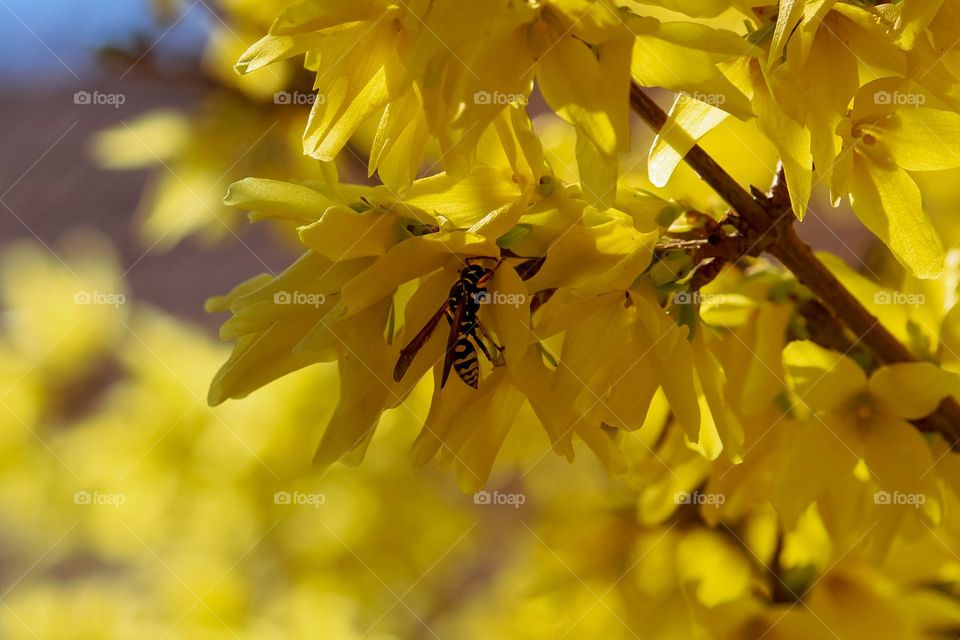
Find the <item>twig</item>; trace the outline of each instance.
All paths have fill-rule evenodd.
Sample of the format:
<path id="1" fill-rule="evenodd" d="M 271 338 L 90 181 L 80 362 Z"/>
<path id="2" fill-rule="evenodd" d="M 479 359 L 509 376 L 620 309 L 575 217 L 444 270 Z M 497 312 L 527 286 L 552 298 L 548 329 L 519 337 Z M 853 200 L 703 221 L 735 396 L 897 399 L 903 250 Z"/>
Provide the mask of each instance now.
<path id="1" fill-rule="evenodd" d="M 745 224 L 758 249 L 769 253 L 780 261 L 797 279 L 814 293 L 826 306 L 856 337 L 870 348 L 879 363 L 890 364 L 917 361 L 911 351 L 891 334 L 842 284 L 816 256 L 811 248 L 795 232 L 789 198 L 781 171 L 769 196 L 756 191 L 752 194 L 741 186 L 708 154 L 698 145 L 694 145 L 684 159 L 698 174 L 733 210 Z M 942 432 L 954 449 L 960 447 L 960 405 L 952 398 L 947 398 L 934 414 L 919 422 L 920 429 Z M 658 132 L 668 123 L 668 115 L 635 83 L 631 83 L 631 107 L 654 131 Z"/>

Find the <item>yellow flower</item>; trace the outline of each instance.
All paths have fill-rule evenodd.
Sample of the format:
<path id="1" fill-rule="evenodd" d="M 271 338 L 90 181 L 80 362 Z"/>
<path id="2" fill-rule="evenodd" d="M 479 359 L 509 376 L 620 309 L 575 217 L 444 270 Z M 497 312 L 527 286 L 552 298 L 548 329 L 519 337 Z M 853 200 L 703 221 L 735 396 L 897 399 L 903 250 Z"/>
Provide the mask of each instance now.
<path id="1" fill-rule="evenodd" d="M 602 213 L 587 203 L 578 190 L 548 177 L 521 190 L 510 172 L 480 166 L 462 178 L 442 174 L 416 181 L 399 198 L 386 188 L 330 184 L 311 187 L 256 180 L 244 180 L 232 187 L 227 201 L 259 211 L 258 216 L 280 216 L 299 222 L 300 241 L 309 251 L 282 274 L 257 276 L 207 307 L 232 311 L 220 334 L 239 342 L 211 386 L 210 403 L 244 395 L 277 377 L 316 362 L 338 360 L 341 374 L 340 402 L 315 457 L 318 464 L 362 456 L 383 411 L 400 406 L 420 377 L 433 368 L 435 385 L 424 427 L 413 448 L 413 460 L 422 464 L 439 452 L 455 461 L 462 486 L 470 491 L 481 486 L 518 410 L 528 401 L 560 455 L 573 457 L 572 436 L 576 433 L 613 469 L 620 465 L 616 444 L 601 427 L 638 428 L 659 383 L 676 406 L 692 407 L 678 414 L 688 436 L 714 458 L 725 440 L 733 453 L 739 448 L 738 420 L 723 407 L 724 377 L 713 372 L 716 362 L 701 339 L 689 344 L 685 332 L 662 309 L 648 285 L 637 283 L 650 264 L 665 201 L 642 193 L 619 192 L 614 208 Z M 499 356 L 505 366 L 492 368 L 481 359 L 480 394 L 457 381 L 441 390 L 439 382 L 446 330 L 438 330 L 421 348 L 401 382 L 390 377 L 398 352 L 442 306 L 466 259 L 506 257 L 489 284 L 492 296 L 508 302 L 481 308 L 481 319 L 505 348 Z M 636 338 L 617 348 L 602 336 L 621 331 Z"/>
<path id="2" fill-rule="evenodd" d="M 644 84 L 721 95 L 726 109 L 745 118 L 750 112 L 748 101 L 715 65 L 743 55 L 751 46 L 734 34 L 689 22 L 661 23 L 654 18 L 639 16 L 609 0 L 587 4 L 576 0 L 552 0 L 541 4 L 508 2 L 466 5 L 454 0 L 436 0 L 421 15 L 415 7 L 370 1 L 321 7 L 315 0 L 300 0 L 285 11 L 267 34 L 241 57 L 236 70 L 245 74 L 283 58 L 306 54 L 306 67 L 317 73 L 315 88 L 318 93 L 304 137 L 304 152 L 322 160 L 332 160 L 364 121 L 383 111 L 370 159 L 370 172 L 379 167 L 386 183 L 397 190 L 411 181 L 423 155 L 428 133 L 439 142 L 444 164 L 451 173 L 467 172 L 482 134 L 508 107 L 526 106 L 535 81 L 551 109 L 578 129 L 577 157 L 585 199 L 602 209 L 612 206 L 616 197 L 617 155 L 629 151 L 629 90 L 631 75 Z"/>
<path id="3" fill-rule="evenodd" d="M 934 278 L 942 274 L 944 255 L 940 240 L 922 208 L 921 193 L 908 171 L 930 171 L 960 166 L 960 155 L 954 150 L 960 139 L 960 114 L 912 105 L 903 102 L 919 99 L 922 94 L 910 93 L 906 81 L 891 78 L 872 81 L 859 90 L 850 115 L 841 128 L 844 146 L 833 167 L 833 190 L 836 195 L 850 194 L 851 204 L 859 219 L 888 246 L 900 262 L 919 278 Z"/>
<path id="4" fill-rule="evenodd" d="M 117 170 L 151 168 L 154 172 L 137 210 L 140 235 L 148 247 L 166 251 L 188 236 L 195 236 L 208 243 L 235 237 L 236 217 L 222 202 L 223 194 L 232 182 L 250 174 L 301 180 L 322 178 L 316 164 L 300 155 L 299 132 L 301 124 L 298 110 L 287 105 L 277 106 L 273 114 L 262 104 L 253 105 L 230 96 L 202 104 L 199 113 L 190 117 L 167 110 L 156 110 L 126 123 L 99 132 L 93 140 L 93 152 L 100 166 Z"/>
<path id="5" fill-rule="evenodd" d="M 928 363 L 906 363 L 881 367 L 868 377 L 854 360 L 804 341 L 789 343 L 784 352 L 784 364 L 798 398 L 814 413 L 799 432 L 791 461 L 783 472 L 778 502 L 788 522 L 797 516 L 813 500 L 822 499 L 837 483 L 858 477 L 876 487 L 872 503 L 878 507 L 878 520 L 886 513 L 894 520 L 920 518 L 929 523 L 936 523 L 941 516 L 940 497 L 934 475 L 930 474 L 934 461 L 929 444 L 922 434 L 906 421 L 920 419 L 934 412 L 942 399 L 960 392 L 957 376 Z M 865 465 L 865 470 L 858 470 L 858 463 Z"/>

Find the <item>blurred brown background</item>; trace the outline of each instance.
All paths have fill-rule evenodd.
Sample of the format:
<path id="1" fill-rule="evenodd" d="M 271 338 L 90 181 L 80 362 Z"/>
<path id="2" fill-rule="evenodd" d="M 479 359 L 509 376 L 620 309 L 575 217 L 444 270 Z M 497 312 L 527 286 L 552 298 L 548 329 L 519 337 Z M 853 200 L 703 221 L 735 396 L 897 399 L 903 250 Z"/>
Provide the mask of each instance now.
<path id="1" fill-rule="evenodd" d="M 69 230 L 80 227 L 93 228 L 110 237 L 119 251 L 127 285 L 135 298 L 152 302 L 176 314 L 201 321 L 213 328 L 221 319 L 206 318 L 202 308 L 206 297 L 226 291 L 244 277 L 264 271 L 262 260 L 274 271 L 280 270 L 289 259 L 289 252 L 279 247 L 274 237 L 246 224 L 237 225 L 236 232 L 244 242 L 224 242 L 214 245 L 201 245 L 189 239 L 168 252 L 160 252 L 145 245 L 134 229 L 134 214 L 150 171 L 107 171 L 95 167 L 88 150 L 91 135 L 109 125 L 132 118 L 159 105 L 181 105 L 187 108 L 197 100 L 197 93 L 128 77 L 121 82 L 99 75 L 84 78 L 84 82 L 34 86 L 25 91 L 9 85 L 0 89 L 0 103 L 6 130 L 0 156 L 0 248 L 18 238 L 36 239 L 56 252 L 58 240 Z M 73 101 L 74 90 L 95 90 L 107 93 L 122 92 L 128 100 L 118 108 L 108 105 L 76 105 Z"/>

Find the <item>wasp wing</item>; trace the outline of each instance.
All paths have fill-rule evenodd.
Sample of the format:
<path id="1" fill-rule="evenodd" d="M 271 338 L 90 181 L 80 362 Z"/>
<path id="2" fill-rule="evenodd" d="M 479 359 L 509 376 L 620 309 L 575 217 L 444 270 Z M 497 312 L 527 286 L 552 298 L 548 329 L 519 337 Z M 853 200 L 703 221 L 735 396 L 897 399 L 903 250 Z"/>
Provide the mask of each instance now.
<path id="1" fill-rule="evenodd" d="M 467 295 L 460 295 L 455 310 L 454 310 L 444 356 L 443 370 L 441 381 L 441 389 L 445 386 L 454 358 L 455 350 L 459 335 L 462 321 L 463 313 L 467 303 Z"/>
<path id="2" fill-rule="evenodd" d="M 445 302 L 432 317 L 428 321 L 412 340 L 401 350 L 394 370 L 393 377 L 397 383 L 401 380 L 418 352 L 432 335 L 447 309 L 447 302 Z"/>

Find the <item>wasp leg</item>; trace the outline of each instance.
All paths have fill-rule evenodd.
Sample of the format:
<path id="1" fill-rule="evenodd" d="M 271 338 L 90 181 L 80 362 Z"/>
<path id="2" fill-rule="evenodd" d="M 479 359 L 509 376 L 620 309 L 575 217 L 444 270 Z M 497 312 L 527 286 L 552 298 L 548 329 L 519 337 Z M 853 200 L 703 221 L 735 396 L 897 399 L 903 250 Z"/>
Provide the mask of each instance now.
<path id="1" fill-rule="evenodd" d="M 490 362 L 494 362 L 493 358 L 483 341 L 475 332 L 470 334 L 474 342 Z"/>
<path id="2" fill-rule="evenodd" d="M 477 317 L 476 327 L 485 339 L 489 341 L 499 351 L 504 351 L 505 347 L 499 344 L 493 339 L 481 320 Z"/>
<path id="3" fill-rule="evenodd" d="M 485 339 L 490 341 L 497 351 L 496 359 L 492 356 L 481 338 L 477 333 L 476 330 L 471 334 L 475 342 L 486 357 L 495 367 L 504 364 L 503 354 L 505 347 L 495 342 L 482 324 L 478 319 L 476 327 Z"/>
<path id="4" fill-rule="evenodd" d="M 491 268 L 487 269 L 487 273 L 477 281 L 477 286 L 483 286 L 492 279 L 495 273 L 504 261 L 504 257 L 497 258 L 481 256 L 480 257 L 468 258 L 464 261 L 467 265 L 476 264 L 472 261 L 485 260 L 495 260 L 495 264 Z"/>

